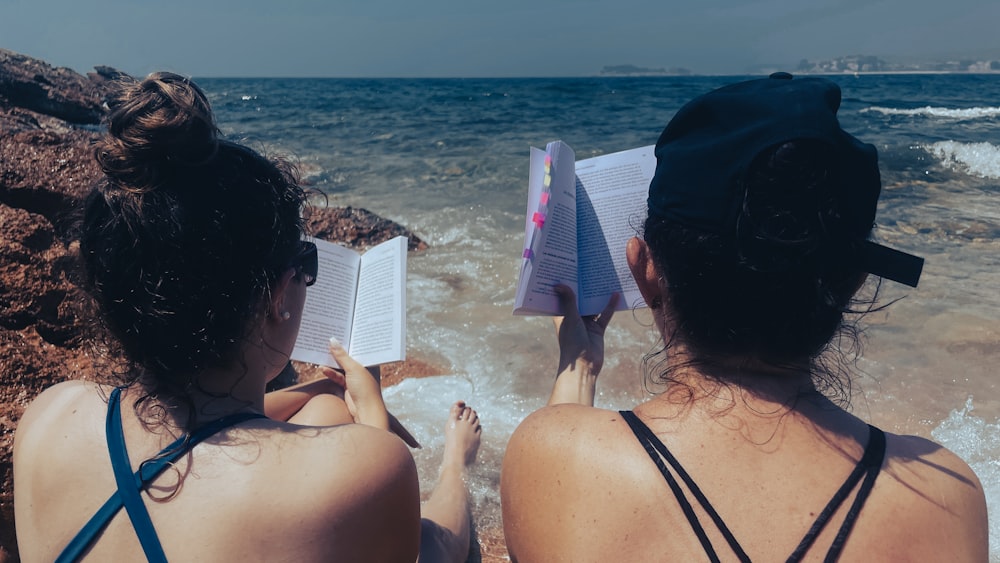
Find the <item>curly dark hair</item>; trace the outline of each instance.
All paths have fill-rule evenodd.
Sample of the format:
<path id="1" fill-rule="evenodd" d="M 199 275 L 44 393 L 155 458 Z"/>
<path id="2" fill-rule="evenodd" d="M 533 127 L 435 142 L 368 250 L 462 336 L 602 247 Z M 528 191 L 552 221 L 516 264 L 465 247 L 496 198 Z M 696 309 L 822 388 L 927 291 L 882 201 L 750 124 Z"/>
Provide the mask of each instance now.
<path id="1" fill-rule="evenodd" d="M 849 338 L 848 349 L 857 349 L 857 326 L 845 322 L 845 313 L 856 312 L 854 296 L 866 276 L 851 258 L 860 240 L 843 219 L 835 153 L 822 141 L 803 139 L 779 144 L 764 151 L 753 160 L 739 184 L 743 195 L 742 209 L 730 233 L 712 233 L 690 228 L 651 212 L 642 232 L 659 272 L 667 279 L 666 299 L 675 331 L 672 337 L 681 340 L 690 354 L 689 363 L 708 363 L 741 358 L 778 366 L 799 365 L 807 359 L 814 368 L 837 334 Z"/>
<path id="2" fill-rule="evenodd" d="M 272 285 L 294 252 L 303 232 L 302 209 L 306 198 L 289 163 L 269 159 L 245 146 L 221 138 L 205 93 L 187 78 L 171 73 L 155 73 L 140 81 L 125 81 L 110 105 L 107 133 L 97 145 L 94 153 L 104 174 L 86 200 L 80 236 L 85 275 L 110 334 L 118 341 L 132 369 L 133 380 L 140 375 L 148 392 L 187 395 L 203 370 L 237 363 L 241 343 L 266 309 Z"/>

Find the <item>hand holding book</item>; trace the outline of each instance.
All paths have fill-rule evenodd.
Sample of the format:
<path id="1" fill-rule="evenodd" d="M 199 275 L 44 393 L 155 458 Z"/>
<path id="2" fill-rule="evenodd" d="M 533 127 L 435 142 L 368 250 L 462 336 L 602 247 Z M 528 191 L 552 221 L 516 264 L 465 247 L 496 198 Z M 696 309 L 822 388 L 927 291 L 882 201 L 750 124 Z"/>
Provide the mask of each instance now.
<path id="1" fill-rule="evenodd" d="M 409 446 L 415 448 L 421 447 L 418 441 L 386 407 L 381 393 L 380 372 L 379 367 L 366 368 L 351 357 L 337 340 L 330 338 L 330 353 L 342 367 L 341 371 L 326 366 L 323 371 L 327 378 L 341 389 L 342 396 L 355 422 L 388 430 L 398 436 Z"/>
<path id="2" fill-rule="evenodd" d="M 559 345 L 560 354 L 556 380 L 548 404 L 574 403 L 593 406 L 596 387 L 596 380 L 603 366 L 604 356 L 604 334 L 621 297 L 617 293 L 613 294 L 602 312 L 598 315 L 581 316 L 578 311 L 574 292 L 567 286 L 558 284 L 555 288 L 563 316 L 553 317 Z"/>

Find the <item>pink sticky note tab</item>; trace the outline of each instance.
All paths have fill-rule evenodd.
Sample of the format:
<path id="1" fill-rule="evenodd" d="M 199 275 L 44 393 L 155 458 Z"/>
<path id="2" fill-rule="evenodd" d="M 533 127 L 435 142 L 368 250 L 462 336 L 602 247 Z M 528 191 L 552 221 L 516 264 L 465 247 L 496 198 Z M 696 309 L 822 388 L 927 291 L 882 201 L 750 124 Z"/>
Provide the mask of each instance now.
<path id="1" fill-rule="evenodd" d="M 545 165 L 547 166 L 551 166 L 552 159 L 551 155 L 546 154 L 545 159 Z"/>
<path id="2" fill-rule="evenodd" d="M 538 228 L 542 228 L 544 224 L 545 220 L 545 214 L 536 211 L 533 215 L 532 220 L 537 226 Z"/>
<path id="3" fill-rule="evenodd" d="M 534 253 L 533 252 L 530 248 L 525 248 L 523 254 L 523 258 L 530 259 L 534 257 Z"/>
<path id="4" fill-rule="evenodd" d="M 547 205 L 549 201 L 550 197 L 550 192 L 542 192 L 540 196 L 540 203 L 543 205 Z"/>

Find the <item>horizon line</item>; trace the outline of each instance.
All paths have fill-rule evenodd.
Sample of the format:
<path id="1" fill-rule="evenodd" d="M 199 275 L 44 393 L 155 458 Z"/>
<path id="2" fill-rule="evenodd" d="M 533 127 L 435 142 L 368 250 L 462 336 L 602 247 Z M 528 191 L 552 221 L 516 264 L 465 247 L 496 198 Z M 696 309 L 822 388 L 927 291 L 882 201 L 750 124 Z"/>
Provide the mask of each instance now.
<path id="1" fill-rule="evenodd" d="M 758 76 L 764 76 L 781 71 L 776 69 L 763 72 L 666 74 L 654 73 L 617 74 L 546 75 L 372 75 L 232 75 L 189 74 L 190 78 L 205 79 L 337 79 L 352 80 L 405 79 L 428 80 L 501 79 L 570 79 L 593 78 L 716 78 Z M 1000 75 L 1000 70 L 981 70 L 973 71 L 951 70 L 896 70 L 889 71 L 796 72 L 786 71 L 795 76 L 846 76 L 879 75 Z"/>

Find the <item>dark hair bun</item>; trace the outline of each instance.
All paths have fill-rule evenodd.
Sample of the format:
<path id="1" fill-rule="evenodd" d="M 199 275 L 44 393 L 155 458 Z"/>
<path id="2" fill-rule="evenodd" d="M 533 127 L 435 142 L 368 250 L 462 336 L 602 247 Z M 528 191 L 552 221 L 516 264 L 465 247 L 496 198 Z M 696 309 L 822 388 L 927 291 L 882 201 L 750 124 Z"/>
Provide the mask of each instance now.
<path id="1" fill-rule="evenodd" d="M 114 186 L 132 192 L 142 193 L 155 189 L 179 170 L 209 162 L 218 151 L 219 134 L 205 93 L 187 78 L 169 72 L 158 72 L 139 82 L 132 81 L 122 82 L 119 93 L 110 101 L 111 111 L 108 117 L 108 133 L 96 147 L 96 157 L 103 171 Z"/>

